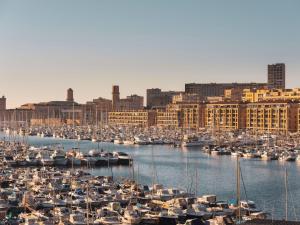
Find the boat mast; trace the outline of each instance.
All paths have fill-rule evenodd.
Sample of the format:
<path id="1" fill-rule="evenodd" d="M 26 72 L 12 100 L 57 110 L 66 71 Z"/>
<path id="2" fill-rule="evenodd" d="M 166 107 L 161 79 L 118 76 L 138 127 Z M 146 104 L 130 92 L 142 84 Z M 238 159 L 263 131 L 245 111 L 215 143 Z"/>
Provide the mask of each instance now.
<path id="1" fill-rule="evenodd" d="M 287 168 L 285 168 L 285 220 L 288 221 L 288 177 Z"/>
<path id="2" fill-rule="evenodd" d="M 236 189 L 237 199 L 237 203 L 238 211 L 237 218 L 240 224 L 241 220 L 241 213 L 240 196 L 240 170 L 239 155 L 237 156 L 236 167 L 236 180 L 237 178 L 236 185 L 237 185 Z"/>

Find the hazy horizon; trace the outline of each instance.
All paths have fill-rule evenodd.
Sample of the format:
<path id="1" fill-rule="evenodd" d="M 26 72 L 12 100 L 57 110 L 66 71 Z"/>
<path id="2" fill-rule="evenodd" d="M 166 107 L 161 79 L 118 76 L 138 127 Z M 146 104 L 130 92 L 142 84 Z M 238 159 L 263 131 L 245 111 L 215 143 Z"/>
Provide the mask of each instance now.
<path id="1" fill-rule="evenodd" d="M 246 1 L 231 0 L 227 1 L 203 1 L 155 0 L 151 1 L 133 0 L 118 1 L 114 0 L 99 1 L 59 0 L 46 1 L 34 0 L 21 1 L 13 0 L 0 0 L 0 76 L 1 80 L 0 95 L 6 95 L 8 108 L 15 108 L 22 104 L 56 100 L 65 100 L 67 88 L 73 88 L 76 102 L 84 103 L 98 97 L 111 98 L 111 86 L 115 84 L 120 85 L 121 98 L 131 94 L 146 95 L 146 88 L 160 88 L 164 90 L 175 90 L 184 91 L 184 83 L 237 82 L 267 82 L 267 64 L 286 63 L 287 88 L 300 87 L 300 66 L 298 62 L 300 55 L 300 32 L 298 28 L 300 24 L 300 16 L 298 12 L 300 1 L 294 0 L 281 1 L 275 0 L 262 1 L 258 0 Z"/>

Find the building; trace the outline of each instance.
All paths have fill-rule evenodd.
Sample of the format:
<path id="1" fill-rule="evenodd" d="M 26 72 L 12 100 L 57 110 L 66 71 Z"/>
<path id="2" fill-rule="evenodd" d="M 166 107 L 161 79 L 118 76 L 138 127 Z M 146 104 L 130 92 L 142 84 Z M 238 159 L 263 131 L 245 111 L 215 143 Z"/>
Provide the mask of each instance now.
<path id="1" fill-rule="evenodd" d="M 280 132 L 296 132 L 298 129 L 298 122 L 299 104 L 291 102 L 259 102 L 255 103 L 247 103 L 247 115 L 246 128 L 252 130 L 257 131 Z"/>
<path id="2" fill-rule="evenodd" d="M 30 123 L 30 121 L 32 117 L 32 110 L 28 109 L 8 109 L 4 110 L 1 110 L 0 113 L 0 123 L 2 127 L 9 127 L 28 126 Z"/>
<path id="3" fill-rule="evenodd" d="M 300 105 L 298 109 L 298 114 L 297 127 L 299 134 L 300 132 Z"/>
<path id="4" fill-rule="evenodd" d="M 119 86 L 115 85 L 114 85 L 112 89 L 112 109 L 115 111 L 119 111 L 138 110 L 142 110 L 144 107 L 144 97 L 142 96 L 134 95 L 128 96 L 124 99 L 121 99 L 120 96 Z"/>
<path id="5" fill-rule="evenodd" d="M 3 95 L 0 99 L 0 111 L 6 110 L 6 97 L 4 96 Z"/>
<path id="6" fill-rule="evenodd" d="M 94 99 L 92 100 L 94 101 L 88 102 L 83 106 L 84 108 L 85 114 L 86 124 L 99 126 L 97 125 L 103 125 L 108 123 L 108 114 L 111 110 L 112 112 L 112 100 L 107 99 L 99 97 L 100 98 Z"/>
<path id="7" fill-rule="evenodd" d="M 248 102 L 273 101 L 300 101 L 300 88 L 295 88 L 293 89 L 267 89 L 255 90 L 251 90 L 247 89 L 243 90 L 243 95 L 242 100 Z"/>
<path id="8" fill-rule="evenodd" d="M 273 89 L 285 89 L 285 64 L 283 63 L 278 63 L 276 64 L 268 65 L 268 88 Z"/>
<path id="9" fill-rule="evenodd" d="M 183 92 L 173 91 L 162 91 L 162 90 L 158 88 L 154 88 L 152 89 L 147 89 L 147 108 L 151 109 L 152 108 L 160 108 L 165 107 L 169 104 L 173 102 L 172 101 L 173 96 L 178 95 Z"/>
<path id="10" fill-rule="evenodd" d="M 112 106 L 113 110 L 117 110 L 118 104 L 117 106 L 118 102 L 119 104 L 120 98 L 119 86 L 115 85 L 112 88 Z"/>
<path id="11" fill-rule="evenodd" d="M 196 129 L 203 128 L 205 124 L 204 123 L 205 119 L 204 116 L 205 108 L 205 104 L 185 103 L 181 104 L 178 104 L 179 109 L 181 110 L 182 118 L 181 117 L 182 124 L 182 128 L 187 129 Z"/>
<path id="12" fill-rule="evenodd" d="M 182 103 L 200 103 L 201 101 L 200 96 L 197 94 L 193 94 L 181 93 L 177 95 L 174 95 L 172 98 L 172 102 L 173 104 Z"/>
<path id="13" fill-rule="evenodd" d="M 170 104 L 164 109 L 158 109 L 157 112 L 157 126 L 162 127 L 168 127 L 188 129 L 196 129 L 203 128 L 205 119 L 204 118 L 204 112 L 205 106 L 204 104 L 194 103 L 177 103 L 175 104 Z"/>
<path id="14" fill-rule="evenodd" d="M 74 94 L 72 89 L 70 87 L 67 91 L 67 96 L 66 101 L 70 102 L 74 102 Z"/>
<path id="15" fill-rule="evenodd" d="M 29 110 L 32 112 L 30 120 L 34 125 L 45 126 L 60 126 L 64 124 L 75 125 L 79 125 L 84 123 L 85 115 L 84 107 L 80 104 L 74 102 L 73 93 L 73 89 L 67 89 L 67 97 L 66 101 L 55 101 L 36 103 L 31 103 L 25 104 L 18 108 L 20 110 Z"/>
<path id="16" fill-rule="evenodd" d="M 185 93 L 192 94 L 198 94 L 203 101 L 207 100 L 207 97 L 218 96 L 224 96 L 224 91 L 227 89 L 259 89 L 264 88 L 268 85 L 265 83 L 201 83 L 188 83 L 190 84 L 185 84 Z"/>
<path id="17" fill-rule="evenodd" d="M 156 113 L 155 111 L 147 110 L 139 110 L 135 111 L 117 111 L 109 112 L 108 117 L 109 125 L 116 125 L 131 126 L 148 127 L 156 125 Z"/>
<path id="18" fill-rule="evenodd" d="M 226 103 L 222 102 L 224 103 L 210 103 L 206 105 L 205 114 L 205 127 L 209 129 L 230 130 L 242 130 L 246 128 L 246 105 L 244 104 L 234 102 L 230 103 Z"/>
<path id="19" fill-rule="evenodd" d="M 157 115 L 156 124 L 158 127 L 171 128 L 180 128 L 182 125 L 182 112 L 178 106 L 174 104 L 170 104 L 165 108 L 161 109 L 157 109 Z"/>
<path id="20" fill-rule="evenodd" d="M 232 88 L 230 89 L 226 89 L 224 92 L 224 99 L 225 101 L 236 102 L 240 102 L 244 99 L 243 98 L 244 89 L 238 88 Z M 251 89 L 246 89 L 249 90 Z"/>

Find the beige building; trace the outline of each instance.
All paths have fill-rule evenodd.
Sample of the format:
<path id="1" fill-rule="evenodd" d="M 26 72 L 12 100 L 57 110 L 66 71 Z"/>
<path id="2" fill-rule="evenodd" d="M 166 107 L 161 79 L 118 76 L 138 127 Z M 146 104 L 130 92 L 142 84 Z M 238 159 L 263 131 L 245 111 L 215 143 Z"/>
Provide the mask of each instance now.
<path id="1" fill-rule="evenodd" d="M 242 100 L 246 102 L 250 102 L 273 101 L 277 101 L 275 102 L 282 101 L 300 101 L 300 88 L 295 88 L 293 89 L 269 89 L 251 90 L 247 89 L 243 90 L 243 95 Z"/>
<path id="2" fill-rule="evenodd" d="M 177 106 L 173 104 L 169 104 L 165 109 L 157 109 L 157 117 L 156 122 L 157 126 L 162 127 L 174 128 L 178 128 L 181 127 L 182 123 L 181 119 L 182 115 L 182 114 L 181 110 Z"/>
<path id="3" fill-rule="evenodd" d="M 156 112 L 154 111 L 140 110 L 136 110 L 138 111 L 117 111 L 109 112 L 108 117 L 108 121 L 110 125 L 122 125 L 135 126 L 148 127 L 156 125 Z"/>
<path id="4" fill-rule="evenodd" d="M 157 110 L 157 126 L 164 127 L 171 127 L 189 129 L 198 129 L 204 127 L 204 114 L 205 106 L 204 104 L 190 103 L 180 103 L 176 104 L 170 104 L 165 108 L 167 109 L 161 109 Z"/>
<path id="5" fill-rule="evenodd" d="M 296 132 L 298 129 L 299 108 L 299 104 L 295 103 L 281 102 L 260 102 L 258 103 L 251 103 L 247 104 L 247 119 L 246 124 L 248 129 L 259 131 L 281 132 L 285 132 L 289 131 L 292 132 Z"/>
<path id="6" fill-rule="evenodd" d="M 199 95 L 197 94 L 179 93 L 181 94 L 175 95 L 172 97 L 172 102 L 173 104 L 182 103 L 200 103 L 201 99 Z"/>
<path id="7" fill-rule="evenodd" d="M 245 123 L 246 117 L 246 106 L 245 104 L 235 103 L 210 103 L 212 104 L 207 104 L 205 111 L 205 127 L 208 128 L 212 129 L 229 130 L 236 130 L 245 129 L 246 125 Z"/>

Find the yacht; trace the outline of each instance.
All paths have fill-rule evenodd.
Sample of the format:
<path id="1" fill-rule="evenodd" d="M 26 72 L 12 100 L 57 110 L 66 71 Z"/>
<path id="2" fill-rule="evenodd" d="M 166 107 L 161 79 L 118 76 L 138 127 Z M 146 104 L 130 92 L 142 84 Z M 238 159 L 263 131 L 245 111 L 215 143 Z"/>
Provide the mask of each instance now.
<path id="1" fill-rule="evenodd" d="M 13 156 L 9 155 L 5 155 L 3 160 L 4 164 L 8 166 L 13 167 L 17 165 L 17 162 L 15 161 Z"/>
<path id="2" fill-rule="evenodd" d="M 59 166 L 66 166 L 68 162 L 68 158 L 67 160 L 66 155 L 64 151 L 62 150 L 55 150 L 53 154 L 52 153 L 51 157 L 54 161 L 54 165 Z"/>
<path id="3" fill-rule="evenodd" d="M 129 164 L 131 162 L 131 158 L 130 157 L 127 153 L 121 152 L 113 152 L 113 156 L 118 158 L 118 163 L 121 164 Z"/>
<path id="4" fill-rule="evenodd" d="M 252 201 L 248 201 L 250 200 L 246 201 L 244 200 L 240 202 L 240 206 L 242 211 L 248 216 L 250 216 L 255 213 L 264 213 L 259 209 L 257 208 L 255 203 Z"/>
<path id="5" fill-rule="evenodd" d="M 188 207 L 189 208 L 185 210 L 186 216 L 187 219 L 191 219 L 204 218 L 206 220 L 211 218 L 213 213 L 207 212 L 207 207 L 205 205 L 197 203 L 198 204 L 194 204 Z"/>
<path id="6" fill-rule="evenodd" d="M 141 221 L 141 216 L 139 215 L 137 210 L 125 209 L 125 210 L 124 214 L 122 218 L 122 222 L 125 224 L 129 224 L 134 225 L 139 224 Z"/>
<path id="7" fill-rule="evenodd" d="M 31 153 L 28 153 L 25 159 L 26 159 L 28 167 L 29 166 L 37 166 L 38 162 L 37 158 L 36 157 L 37 153 L 33 152 L 29 152 Z"/>
<path id="8" fill-rule="evenodd" d="M 40 165 L 45 166 L 52 166 L 54 165 L 54 161 L 50 156 L 49 152 L 47 151 L 39 151 L 39 152 L 36 157 L 36 158 L 38 161 Z"/>
<path id="9" fill-rule="evenodd" d="M 134 139 L 135 141 L 133 142 L 137 145 L 147 145 L 148 144 L 148 140 L 147 142 L 143 137 L 137 136 L 135 136 Z"/>
<path id="10" fill-rule="evenodd" d="M 295 161 L 297 157 L 295 153 L 293 152 L 288 152 L 287 151 L 283 152 L 279 157 L 279 160 L 286 161 Z"/>
<path id="11" fill-rule="evenodd" d="M 84 215 L 84 214 L 77 213 L 75 214 L 71 214 L 69 219 L 69 223 L 73 225 L 85 225 L 87 224 L 86 219 Z"/>

